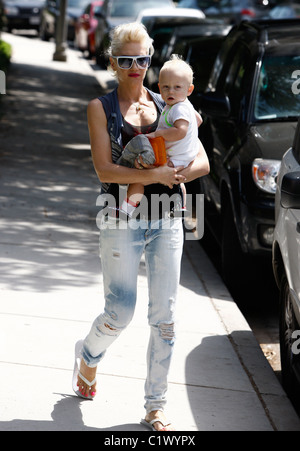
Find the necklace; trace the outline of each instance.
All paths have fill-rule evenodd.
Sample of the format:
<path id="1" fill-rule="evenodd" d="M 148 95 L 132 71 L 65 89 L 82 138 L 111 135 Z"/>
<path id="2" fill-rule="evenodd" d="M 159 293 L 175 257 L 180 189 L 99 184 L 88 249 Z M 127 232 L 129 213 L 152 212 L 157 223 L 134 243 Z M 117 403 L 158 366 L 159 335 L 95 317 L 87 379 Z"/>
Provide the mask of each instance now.
<path id="1" fill-rule="evenodd" d="M 141 106 L 140 104 L 136 105 L 135 106 L 136 110 L 136 114 L 139 114 L 140 112 L 143 113 L 144 111 L 144 110 Z"/>

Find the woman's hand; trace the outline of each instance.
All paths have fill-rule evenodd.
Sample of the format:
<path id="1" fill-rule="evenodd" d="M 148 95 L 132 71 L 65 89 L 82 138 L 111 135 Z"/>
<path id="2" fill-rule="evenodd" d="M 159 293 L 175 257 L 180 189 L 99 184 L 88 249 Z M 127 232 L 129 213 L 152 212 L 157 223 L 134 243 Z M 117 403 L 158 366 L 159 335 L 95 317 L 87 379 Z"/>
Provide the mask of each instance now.
<path id="1" fill-rule="evenodd" d="M 178 168 L 171 167 L 166 164 L 166 165 L 158 167 L 156 169 L 159 183 L 169 187 L 171 189 L 172 189 L 174 185 L 178 185 L 185 182 L 187 178 L 183 175 L 179 173 L 183 168 L 183 166 L 177 167 Z"/>
<path id="2" fill-rule="evenodd" d="M 186 181 L 186 177 L 179 173 L 184 167 L 182 166 L 175 168 L 168 163 L 163 166 L 156 167 L 153 165 L 148 165 L 144 163 L 141 154 L 135 161 L 134 166 L 138 169 L 154 169 L 153 174 L 156 180 L 155 183 L 160 183 L 172 189 L 174 185 L 177 185 Z"/>

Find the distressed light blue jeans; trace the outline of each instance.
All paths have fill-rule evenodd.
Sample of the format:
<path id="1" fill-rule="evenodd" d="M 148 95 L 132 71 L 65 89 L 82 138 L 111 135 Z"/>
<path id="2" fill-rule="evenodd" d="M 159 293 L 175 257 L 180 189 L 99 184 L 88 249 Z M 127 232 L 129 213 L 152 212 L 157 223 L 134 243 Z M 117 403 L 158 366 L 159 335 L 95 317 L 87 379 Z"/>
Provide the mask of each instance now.
<path id="1" fill-rule="evenodd" d="M 140 221 L 131 219 L 128 223 L 111 218 L 103 218 L 100 230 L 100 251 L 103 275 L 105 302 L 104 312 L 95 320 L 89 334 L 84 341 L 83 356 L 85 363 L 90 367 L 96 367 L 103 357 L 107 349 L 128 325 L 132 319 L 135 309 L 137 293 L 137 278 L 141 257 L 144 251 L 148 283 L 149 300 L 148 309 L 148 322 L 151 330 L 147 356 L 147 378 L 145 384 L 145 408 L 148 413 L 154 410 L 163 410 L 166 401 L 167 379 L 175 337 L 175 305 L 179 283 L 183 241 L 183 230 L 181 218 Z"/>

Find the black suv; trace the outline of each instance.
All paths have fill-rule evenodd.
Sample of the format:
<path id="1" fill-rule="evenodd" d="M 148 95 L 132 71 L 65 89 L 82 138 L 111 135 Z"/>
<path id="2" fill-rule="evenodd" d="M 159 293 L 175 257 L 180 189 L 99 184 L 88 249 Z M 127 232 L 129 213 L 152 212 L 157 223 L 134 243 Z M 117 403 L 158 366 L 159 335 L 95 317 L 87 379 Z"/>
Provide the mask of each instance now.
<path id="1" fill-rule="evenodd" d="M 264 259 L 255 258 L 265 256 L 271 261 L 271 253 L 275 221 L 274 207 L 275 203 L 276 179 L 283 155 L 292 144 L 300 111 L 299 79 L 300 57 L 300 20 L 280 21 L 244 22 L 233 28 L 225 40 L 217 57 L 210 78 L 207 91 L 198 97 L 197 102 L 205 120 L 199 131 L 200 137 L 208 154 L 212 172 L 200 181 L 206 200 L 206 222 L 221 244 L 223 275 L 230 288 L 237 289 L 258 275 L 254 270 Z M 246 266 L 250 262 L 256 265 Z"/>
<path id="2" fill-rule="evenodd" d="M 151 65 L 147 72 L 145 81 L 148 87 L 154 91 L 158 92 L 158 85 L 159 73 L 162 66 L 173 54 L 177 54 L 183 57 L 184 60 L 190 64 L 194 71 L 195 89 L 190 99 L 192 103 L 197 92 L 201 92 L 205 89 L 216 57 L 223 41 L 232 27 L 224 24 L 220 21 L 204 19 L 194 19 L 194 24 L 190 18 L 180 18 L 175 21 L 164 23 L 161 18 L 154 28 L 150 31 L 150 35 L 154 40 L 154 47 L 155 51 L 152 60 Z"/>

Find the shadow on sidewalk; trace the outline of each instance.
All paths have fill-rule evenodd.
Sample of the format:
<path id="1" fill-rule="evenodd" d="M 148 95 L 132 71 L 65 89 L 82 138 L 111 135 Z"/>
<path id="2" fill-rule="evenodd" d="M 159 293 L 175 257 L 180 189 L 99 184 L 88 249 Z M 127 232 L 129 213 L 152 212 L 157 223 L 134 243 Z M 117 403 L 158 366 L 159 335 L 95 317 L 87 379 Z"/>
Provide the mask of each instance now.
<path id="1" fill-rule="evenodd" d="M 1 218 L 0 231 L 1 237 L 0 252 L 3 257 L 1 267 L 1 281 L 3 289 L 49 291 L 59 288 L 63 285 L 76 287 L 85 286 L 95 280 L 95 263 L 92 256 L 98 257 L 98 232 L 95 219 L 98 212 L 96 202 L 100 186 L 92 165 L 86 116 L 86 110 L 89 100 L 102 94 L 100 86 L 93 76 L 59 70 L 53 70 L 35 66 L 13 63 L 10 71 L 7 94 L 1 104 L 0 134 L 1 138 L 0 161 L 0 212 Z M 59 277 L 54 276 L 54 268 L 59 273 Z"/>
<path id="2" fill-rule="evenodd" d="M 51 412 L 52 421 L 27 420 L 15 419 L 9 422 L 0 422 L 0 430 L 5 431 L 84 431 L 91 432 L 130 431 L 145 431 L 144 427 L 138 423 L 136 424 L 124 424 L 106 428 L 105 429 L 90 427 L 84 424 L 80 407 L 81 403 L 85 403 L 89 401 L 81 400 L 75 396 L 62 395 L 62 399 L 55 404 L 52 414 Z"/>
<path id="3" fill-rule="evenodd" d="M 185 369 L 186 379 L 186 387 L 190 405 L 198 430 L 203 431 L 253 431 L 258 430 L 272 431 L 273 429 L 259 397 L 256 392 L 229 340 L 227 335 L 206 336 L 200 344 L 187 356 Z M 251 331 L 236 331 L 234 335 L 237 341 L 247 346 L 250 354 L 252 352 L 250 344 L 253 338 Z M 276 396 L 269 387 L 270 393 Z"/>

